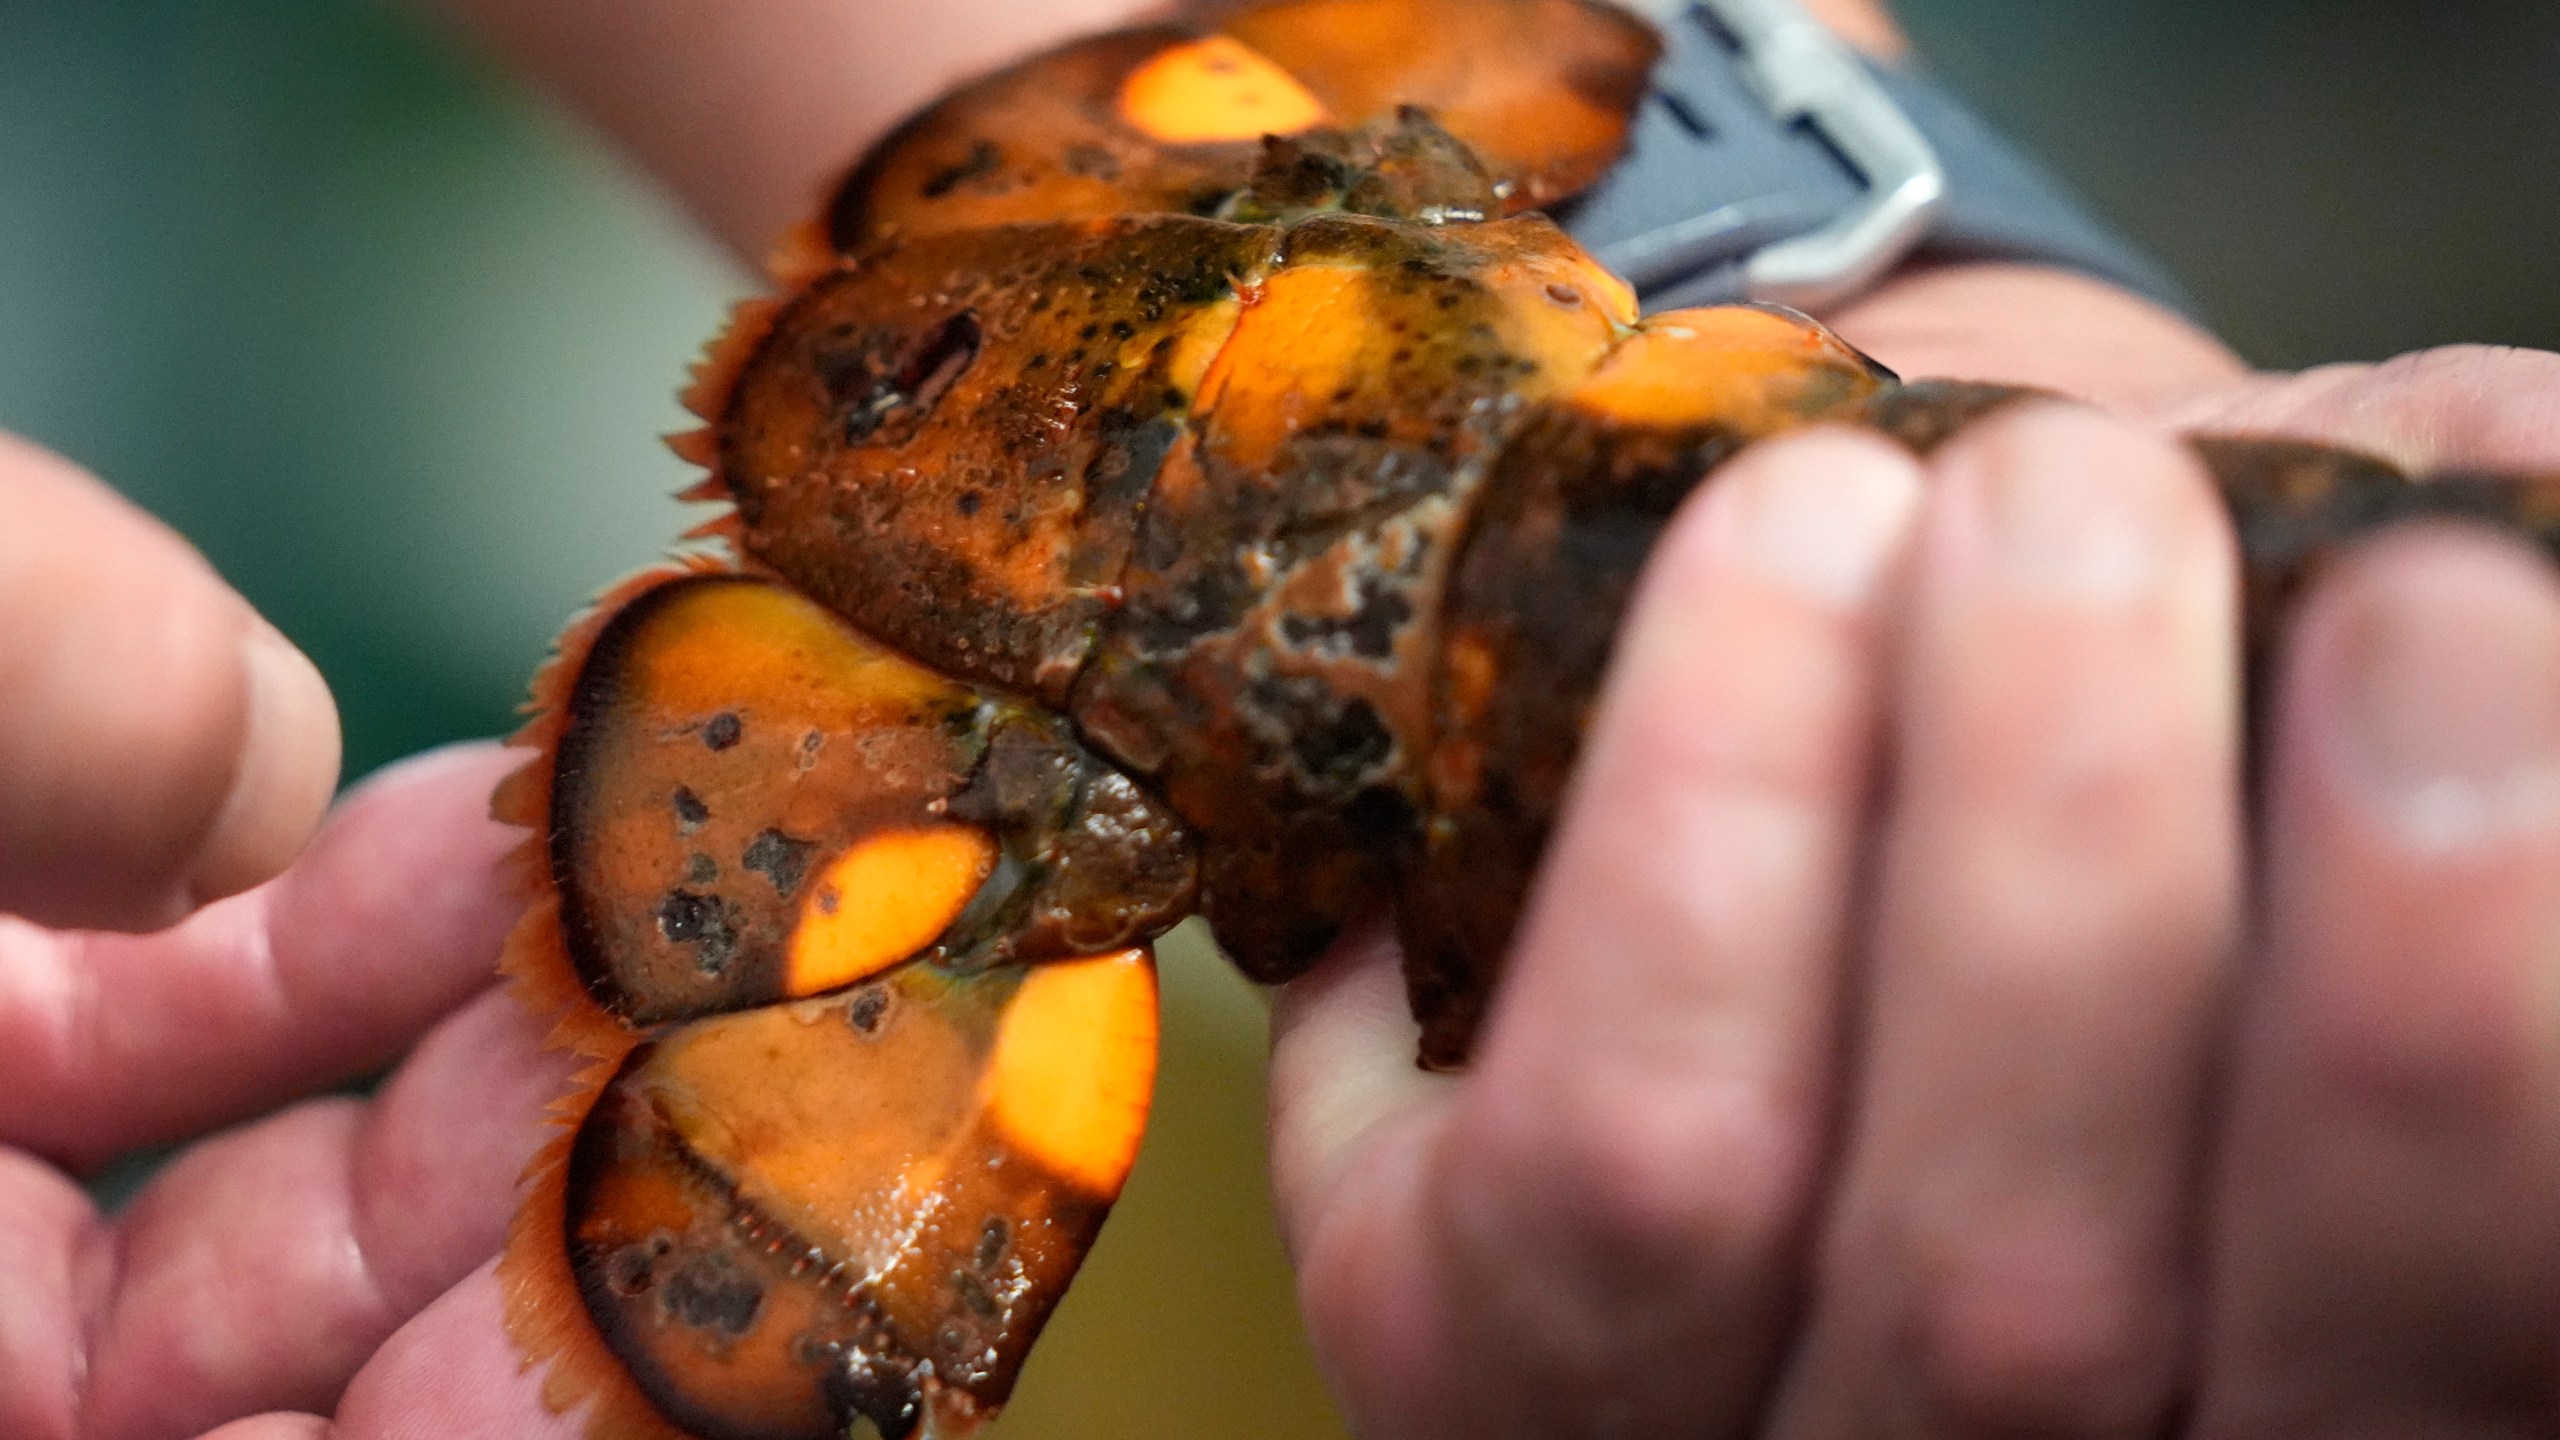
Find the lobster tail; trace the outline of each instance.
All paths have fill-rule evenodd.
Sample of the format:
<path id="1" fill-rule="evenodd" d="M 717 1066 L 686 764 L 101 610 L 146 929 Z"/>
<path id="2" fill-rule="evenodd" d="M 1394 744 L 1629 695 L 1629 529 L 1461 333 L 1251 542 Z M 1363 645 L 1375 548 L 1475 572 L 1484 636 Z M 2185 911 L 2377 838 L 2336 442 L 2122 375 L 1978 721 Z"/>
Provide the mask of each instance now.
<path id="1" fill-rule="evenodd" d="M 1293 977 L 1360 911 L 1396 904 L 1426 1064 L 1462 1062 L 1490 997 L 1643 563 L 1679 504 L 1741 446 L 1809 422 L 1866 424 L 1922 452 L 2025 391 L 1899 381 L 1800 314 L 1746 306 L 1639 317 L 1633 292 L 1540 215 L 1615 160 L 1659 46 L 1642 22 L 1600 0 L 1269 0 L 1205 25 L 1132 29 L 1071 45 L 960 89 L 885 139 L 776 261 L 785 296 L 742 305 L 684 397 L 706 426 L 670 442 L 711 473 L 687 497 L 735 506 L 696 533 L 736 547 L 631 581 L 567 633 L 519 742 L 539 752 L 494 806 L 539 833 L 519 860 L 534 902 L 508 947 L 516 987 L 591 1064 L 559 1108 L 565 1131 L 537 1164 L 503 1264 L 512 1331 L 555 1406 L 586 1405 L 597 1440 L 818 1440 L 866 1423 L 890 1440 L 968 1434 L 998 1408 L 1132 1165 L 1153 1076 L 1157 1000 L 1147 944 L 1197 903 L 1256 979 Z M 2261 649 L 2289 595 L 2340 546 L 2378 525 L 2431 514 L 2491 519 L 2560 540 L 2560 482 L 2409 481 L 2381 463 L 2312 446 L 2204 441 L 2249 558 L 2249 622 Z"/>

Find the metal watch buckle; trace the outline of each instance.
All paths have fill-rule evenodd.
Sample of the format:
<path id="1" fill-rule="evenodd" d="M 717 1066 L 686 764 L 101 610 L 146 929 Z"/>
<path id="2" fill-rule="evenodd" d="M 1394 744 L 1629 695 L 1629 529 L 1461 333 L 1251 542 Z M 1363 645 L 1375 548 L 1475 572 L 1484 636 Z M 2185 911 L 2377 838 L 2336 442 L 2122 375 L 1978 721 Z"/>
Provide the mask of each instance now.
<path id="1" fill-rule="evenodd" d="M 1933 147 L 1847 44 L 1793 0 L 1621 0 L 1661 25 L 1702 24 L 1725 41 L 1754 96 L 1781 123 L 1807 126 L 1864 182 L 1864 199 L 1810 231 L 1768 244 L 1741 261 L 1742 287 L 1748 298 L 1812 310 L 1835 304 L 1868 288 L 1925 237 L 1945 202 L 1948 178 Z"/>

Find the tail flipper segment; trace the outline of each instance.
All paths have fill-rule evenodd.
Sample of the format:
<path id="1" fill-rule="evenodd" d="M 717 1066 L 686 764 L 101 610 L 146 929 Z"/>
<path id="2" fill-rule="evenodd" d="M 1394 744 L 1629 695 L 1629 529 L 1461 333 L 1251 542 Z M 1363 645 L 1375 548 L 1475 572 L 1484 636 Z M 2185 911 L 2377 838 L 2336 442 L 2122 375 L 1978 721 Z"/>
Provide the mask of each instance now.
<path id="1" fill-rule="evenodd" d="M 561 1407 L 584 1403 L 602 1440 L 689 1434 L 720 1440 L 837 1437 L 864 1418 L 887 1437 L 966 1435 L 1005 1401 L 1024 1355 L 1083 1258 L 1134 1160 L 1152 1086 L 1158 1013 L 1148 941 L 1190 908 L 1190 840 L 1146 793 L 1084 751 L 1054 717 L 907 663 L 787 586 L 698 567 L 644 578 L 566 640 L 550 708 L 526 737 L 545 750 L 500 797 L 501 815 L 541 827 L 528 870 L 539 897 L 512 944 L 509 965 L 528 997 L 566 1011 L 559 1038 L 596 1061 L 562 1111 L 567 1130 L 539 1161 L 503 1267 L 513 1328 Z"/>

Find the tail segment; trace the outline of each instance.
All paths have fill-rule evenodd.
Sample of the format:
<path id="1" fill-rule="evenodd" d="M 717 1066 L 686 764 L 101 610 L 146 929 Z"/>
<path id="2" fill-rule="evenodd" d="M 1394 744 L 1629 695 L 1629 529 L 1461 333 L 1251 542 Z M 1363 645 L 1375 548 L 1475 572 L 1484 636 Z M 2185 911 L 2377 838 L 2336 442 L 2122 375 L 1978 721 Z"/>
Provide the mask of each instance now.
<path id="1" fill-rule="evenodd" d="M 1135 1156 L 1153 1077 L 1157 998 L 1145 942 L 1189 909 L 1191 857 L 1183 830 L 1039 711 L 916 668 L 793 591 L 701 559 L 638 577 L 572 629 L 536 686 L 537 716 L 518 738 L 539 752 L 499 793 L 498 815 L 536 830 L 517 863 L 535 901 L 510 942 L 505 967 L 529 1006 L 561 1016 L 554 1040 L 593 1060 L 559 1110 L 565 1131 L 538 1159 L 501 1268 L 512 1332 L 558 1408 L 585 1407 L 598 1440 L 764 1440 L 841 1435 L 860 1416 L 889 1436 L 966 1434 L 1004 1402 L 1025 1353 L 1091 1243 Z"/>

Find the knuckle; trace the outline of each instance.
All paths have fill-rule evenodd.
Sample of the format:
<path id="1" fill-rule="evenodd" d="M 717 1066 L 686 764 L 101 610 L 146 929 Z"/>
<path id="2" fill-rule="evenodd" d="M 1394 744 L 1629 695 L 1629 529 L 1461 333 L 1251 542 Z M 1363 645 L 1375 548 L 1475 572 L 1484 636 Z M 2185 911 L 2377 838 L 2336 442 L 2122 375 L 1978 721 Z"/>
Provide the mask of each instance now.
<path id="1" fill-rule="evenodd" d="M 2523 976 L 2499 976 L 2493 967 L 2463 965 L 2458 957 L 2423 963 L 2408 956 L 2402 974 L 2427 974 L 2426 982 L 2358 988 L 2339 986 L 2297 1008 L 2298 1040 L 2291 1052 L 2298 1082 L 2322 1109 L 2382 1129 L 2415 1134 L 2477 1129 L 2490 1116 L 2515 1113 L 2534 1104 L 2551 1057 L 2532 999 L 2539 989 Z"/>
<path id="2" fill-rule="evenodd" d="M 2150 1290 L 2119 1268 L 2086 1259 L 2106 1248 L 2085 1238 L 2046 1242 L 1968 1261 L 1915 1285 L 1906 1302 L 1898 1348 L 1912 1400 L 1947 1433 L 2062 1436 L 2153 1434 L 2169 1402 L 2172 1342 Z"/>
<path id="3" fill-rule="evenodd" d="M 1791 1231 L 1810 1151 L 1810 1130 L 1750 1087 L 1731 1083 L 1677 1088 L 1656 1084 L 1609 1089 L 1588 1082 L 1566 1085 L 1529 1103 L 1470 1105 L 1452 1119 L 1442 1175 L 1457 1237 L 1487 1258 L 1511 1266 L 1553 1256 L 1560 1271 L 1608 1295 L 1630 1297 L 1670 1290 L 1723 1288 Z"/>
<path id="4" fill-rule="evenodd" d="M 2230 809 L 2213 797 L 2183 793 L 2170 779 L 2179 765 L 2129 758 L 2027 780 L 2006 806 L 1986 797 L 1976 812 L 1912 837 L 1899 861 L 1896 892 L 1915 905 L 1932 933 L 1951 929 L 1978 950 L 2027 954 L 2080 953 L 2094 946 L 2120 947 L 2158 960 L 2175 946 L 2211 950 L 2225 946 L 2236 923 L 2239 831 Z"/>

